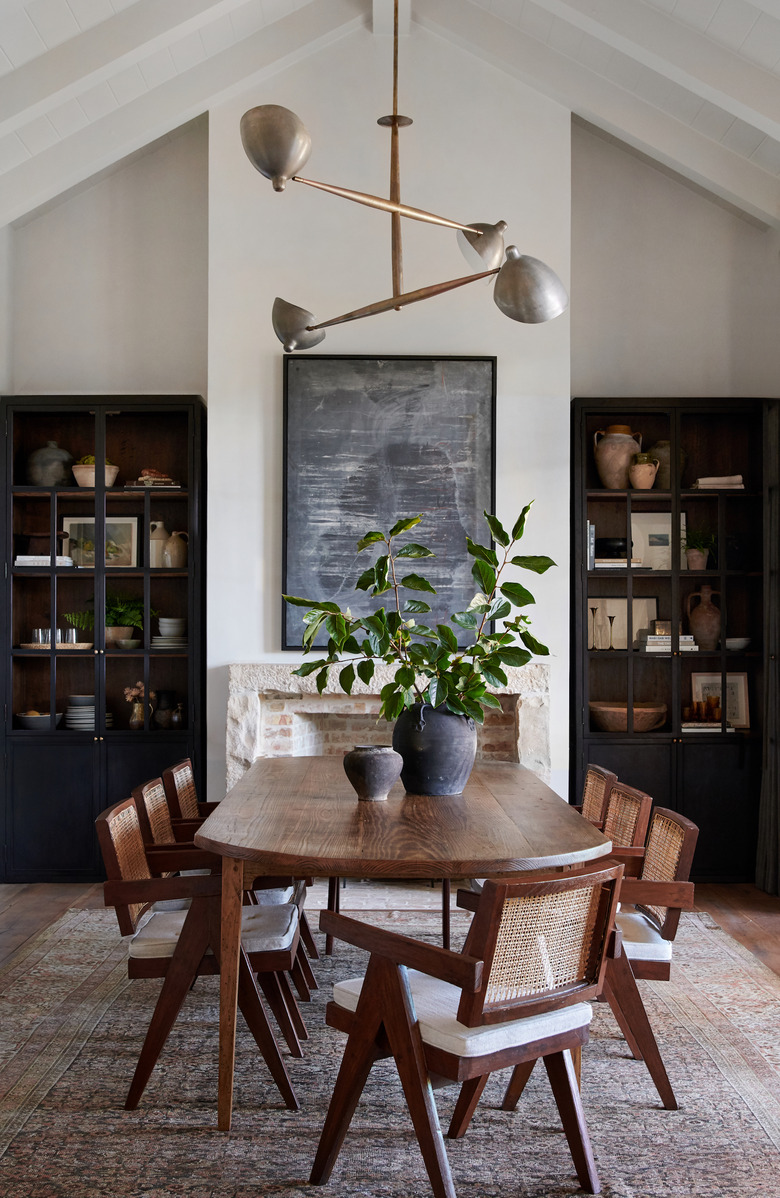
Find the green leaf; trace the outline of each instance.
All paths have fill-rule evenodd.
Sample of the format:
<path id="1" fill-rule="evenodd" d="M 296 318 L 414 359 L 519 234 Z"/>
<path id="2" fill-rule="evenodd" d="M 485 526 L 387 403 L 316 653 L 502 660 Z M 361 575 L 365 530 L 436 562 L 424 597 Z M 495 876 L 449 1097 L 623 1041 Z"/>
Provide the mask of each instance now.
<path id="1" fill-rule="evenodd" d="M 296 669 L 291 672 L 297 676 L 306 677 L 322 667 L 326 664 L 324 659 L 318 659 L 320 660 L 306 662 Z"/>
<path id="2" fill-rule="evenodd" d="M 496 584 L 496 572 L 486 563 L 477 558 L 473 564 L 471 574 L 486 596 L 491 595 L 495 588 Z"/>
<path id="3" fill-rule="evenodd" d="M 355 654 L 359 654 L 360 648 L 354 635 L 351 634 L 347 636 L 342 647 L 343 652 Z"/>
<path id="4" fill-rule="evenodd" d="M 338 605 L 332 602 L 319 602 L 299 597 L 284 594 L 282 597 L 289 604 L 308 608 L 312 610 L 336 613 L 340 611 Z"/>
<path id="5" fill-rule="evenodd" d="M 514 667 L 521 667 L 528 663 L 531 659 L 531 654 L 526 650 L 513 647 L 501 647 L 496 651 L 500 661 L 509 666 Z"/>
<path id="6" fill-rule="evenodd" d="M 397 521 L 390 530 L 388 536 L 393 537 L 398 535 L 402 532 L 406 531 L 420 523 L 423 515 L 419 515 L 414 517 L 402 518 Z"/>
<path id="7" fill-rule="evenodd" d="M 399 692 L 394 693 L 382 702 L 381 709 L 385 719 L 389 721 L 396 719 L 405 706 L 405 697 L 404 692 Z"/>
<path id="8" fill-rule="evenodd" d="M 388 555 L 381 555 L 375 563 L 376 588 L 374 593 L 379 594 L 389 589 L 388 576 Z"/>
<path id="9" fill-rule="evenodd" d="M 464 696 L 462 700 L 463 709 L 474 721 L 480 725 L 484 723 L 484 713 L 480 704 Z"/>
<path id="10" fill-rule="evenodd" d="M 375 568 L 373 566 L 362 573 L 355 585 L 355 590 L 361 590 L 368 591 L 376 585 L 376 575 Z"/>
<path id="11" fill-rule="evenodd" d="M 416 677 L 416 672 L 410 665 L 402 665 L 396 672 L 394 676 L 395 682 L 405 690 L 414 685 Z"/>
<path id="12" fill-rule="evenodd" d="M 324 623 L 325 628 L 329 635 L 340 649 L 347 635 L 346 623 L 340 612 L 338 614 L 328 615 Z"/>
<path id="13" fill-rule="evenodd" d="M 441 643 L 445 648 L 452 652 L 457 652 L 458 648 L 457 638 L 452 630 L 448 625 L 438 624 L 437 629 L 438 636 Z"/>
<path id="14" fill-rule="evenodd" d="M 526 556 L 521 555 L 511 558 L 511 564 L 534 572 L 541 575 L 548 569 L 557 564 L 550 558 L 543 555 L 538 555 Z"/>
<path id="15" fill-rule="evenodd" d="M 373 677 L 375 669 L 373 660 L 369 659 L 360 661 L 357 666 L 357 673 L 359 677 L 364 684 L 368 685 Z"/>
<path id="16" fill-rule="evenodd" d="M 500 667 L 497 661 L 491 658 L 488 665 L 488 659 L 483 660 L 481 664 L 482 676 L 487 683 L 492 686 L 506 686 L 508 682 L 507 676 Z"/>
<path id="17" fill-rule="evenodd" d="M 432 678 L 427 688 L 426 693 L 428 700 L 434 708 L 446 700 L 446 687 L 440 679 L 436 678 Z"/>
<path id="18" fill-rule="evenodd" d="M 423 614 L 431 611 L 431 606 L 424 601 L 413 599 L 408 599 L 404 604 L 402 610 L 402 615 L 411 614 Z"/>
<path id="19" fill-rule="evenodd" d="M 385 537 L 383 533 L 378 531 L 370 531 L 363 536 L 357 543 L 357 548 L 359 552 L 378 542 L 385 542 Z"/>
<path id="20" fill-rule="evenodd" d="M 496 696 L 486 691 L 481 697 L 480 702 L 483 704 L 495 709 L 501 709 L 501 704 L 500 699 Z"/>
<path id="21" fill-rule="evenodd" d="M 516 606 L 525 606 L 536 602 L 530 591 L 518 583 L 506 583 L 500 586 L 500 591 L 503 596 L 508 599 Z"/>
<path id="22" fill-rule="evenodd" d="M 418 543 L 408 542 L 396 555 L 397 558 L 431 558 L 436 556 L 430 549 Z"/>
<path id="23" fill-rule="evenodd" d="M 304 631 L 302 642 L 304 649 L 308 649 L 312 645 L 323 622 L 329 617 L 324 613 L 319 613 L 316 620 L 309 622 Z"/>
<path id="24" fill-rule="evenodd" d="M 470 612 L 455 613 L 452 617 L 452 621 L 460 627 L 469 630 L 474 630 L 478 627 L 478 622 L 475 615 Z"/>
<path id="25" fill-rule="evenodd" d="M 492 515 L 485 511 L 484 515 L 492 536 L 495 541 L 503 547 L 508 547 L 510 543 L 509 536 L 496 516 Z"/>
<path id="26" fill-rule="evenodd" d="M 494 567 L 498 567 L 498 559 L 494 550 L 473 541 L 468 536 L 466 540 L 468 552 L 477 559 L 481 560 Z"/>
<path id="27" fill-rule="evenodd" d="M 329 667 L 327 666 L 321 670 L 317 676 L 316 681 L 318 693 L 322 693 L 326 686 L 328 681 Z"/>
<path id="28" fill-rule="evenodd" d="M 401 585 L 411 590 L 427 592 L 435 594 L 436 592 L 434 588 L 426 579 L 419 575 L 415 574 L 411 574 L 401 578 Z"/>
<path id="29" fill-rule="evenodd" d="M 533 653 L 540 656 L 545 656 L 549 655 L 549 648 L 545 645 L 534 638 L 530 632 L 523 630 L 520 634 L 521 639 L 527 648 Z"/>
<path id="30" fill-rule="evenodd" d="M 350 695 L 355 678 L 355 669 L 351 663 L 339 672 L 339 685 L 346 694 Z"/>
<path id="31" fill-rule="evenodd" d="M 511 612 L 511 605 L 503 598 L 497 596 L 489 608 L 487 614 L 488 620 L 502 619 Z"/>
<path id="32" fill-rule="evenodd" d="M 526 518 L 534 501 L 532 501 L 524 507 L 512 530 L 512 542 L 522 538 L 524 530 Z"/>

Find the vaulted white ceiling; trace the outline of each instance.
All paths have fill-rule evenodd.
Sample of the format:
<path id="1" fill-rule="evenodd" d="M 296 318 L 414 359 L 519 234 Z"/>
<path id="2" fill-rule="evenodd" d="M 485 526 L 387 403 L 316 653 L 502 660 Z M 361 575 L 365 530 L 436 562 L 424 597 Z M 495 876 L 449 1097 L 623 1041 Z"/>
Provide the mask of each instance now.
<path id="1" fill-rule="evenodd" d="M 411 20 L 568 107 L 574 114 L 759 221 L 780 228 L 780 0 L 401 0 L 402 22 Z M 363 25 L 385 33 L 393 0 L 0 0 L 0 225 L 9 223 L 174 129 L 253 80 L 307 56 Z"/>

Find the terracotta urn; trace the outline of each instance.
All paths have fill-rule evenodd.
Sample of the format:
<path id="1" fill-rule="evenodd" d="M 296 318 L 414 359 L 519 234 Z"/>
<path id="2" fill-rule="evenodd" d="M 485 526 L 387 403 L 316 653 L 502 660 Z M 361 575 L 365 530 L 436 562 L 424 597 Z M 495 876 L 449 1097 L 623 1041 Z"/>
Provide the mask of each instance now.
<path id="1" fill-rule="evenodd" d="M 701 650 L 717 650 L 721 628 L 721 612 L 719 607 L 712 602 L 712 597 L 720 593 L 712 590 L 711 586 L 703 584 L 700 591 L 688 596 L 686 607 L 690 629 L 696 643 Z M 693 607 L 695 599 L 700 601 Z"/>
<path id="2" fill-rule="evenodd" d="M 597 471 L 603 487 L 616 490 L 627 490 L 629 486 L 629 467 L 635 455 L 640 454 L 642 449 L 642 435 L 631 431 L 630 426 L 615 424 L 594 433 L 594 454 Z"/>
<path id="3" fill-rule="evenodd" d="M 659 461 L 655 459 L 648 453 L 639 453 L 634 455 L 629 467 L 629 480 L 632 488 L 645 490 L 653 487 L 659 467 Z"/>

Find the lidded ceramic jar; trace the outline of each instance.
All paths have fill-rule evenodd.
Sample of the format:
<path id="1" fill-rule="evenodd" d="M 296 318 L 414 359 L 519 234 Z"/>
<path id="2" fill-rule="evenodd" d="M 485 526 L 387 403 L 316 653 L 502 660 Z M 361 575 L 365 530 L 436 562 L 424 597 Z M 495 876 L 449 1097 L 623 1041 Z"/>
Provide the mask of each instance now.
<path id="1" fill-rule="evenodd" d="M 629 468 L 634 456 L 642 452 L 642 435 L 631 430 L 629 425 L 615 424 L 594 433 L 594 454 L 598 475 L 603 487 L 616 490 L 627 490 L 629 486 Z"/>

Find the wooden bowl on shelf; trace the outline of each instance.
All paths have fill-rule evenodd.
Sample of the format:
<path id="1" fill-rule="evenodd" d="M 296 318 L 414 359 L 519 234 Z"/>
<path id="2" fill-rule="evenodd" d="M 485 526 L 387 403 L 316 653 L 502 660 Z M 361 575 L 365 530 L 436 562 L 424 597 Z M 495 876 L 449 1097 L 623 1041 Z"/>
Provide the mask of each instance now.
<path id="1" fill-rule="evenodd" d="M 592 725 L 598 730 L 609 732 L 627 732 L 628 722 L 626 702 L 600 701 L 590 701 L 589 706 Z M 647 732 L 659 727 L 666 721 L 667 704 L 635 702 L 633 706 L 633 732 Z"/>

